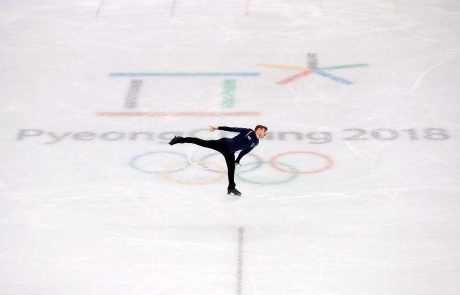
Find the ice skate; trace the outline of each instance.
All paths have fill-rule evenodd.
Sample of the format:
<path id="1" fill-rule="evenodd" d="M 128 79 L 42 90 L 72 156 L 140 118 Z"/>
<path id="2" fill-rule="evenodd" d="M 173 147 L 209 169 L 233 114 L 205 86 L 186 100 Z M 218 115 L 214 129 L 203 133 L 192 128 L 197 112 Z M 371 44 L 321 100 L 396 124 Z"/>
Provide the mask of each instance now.
<path id="1" fill-rule="evenodd" d="M 235 188 L 228 188 L 228 195 L 233 195 L 241 197 L 239 196 L 241 196 L 241 192 L 240 192 Z"/>
<path id="2" fill-rule="evenodd" d="M 183 143 L 182 140 L 183 138 L 179 136 L 174 136 L 174 137 L 169 143 L 169 145 L 173 145 L 179 143 Z"/>

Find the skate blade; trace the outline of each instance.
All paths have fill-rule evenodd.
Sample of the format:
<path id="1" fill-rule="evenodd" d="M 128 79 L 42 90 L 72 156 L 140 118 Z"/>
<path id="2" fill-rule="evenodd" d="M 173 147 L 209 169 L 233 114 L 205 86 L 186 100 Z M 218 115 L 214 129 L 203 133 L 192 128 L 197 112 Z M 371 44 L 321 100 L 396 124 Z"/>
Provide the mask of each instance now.
<path id="1" fill-rule="evenodd" d="M 242 195 L 241 194 L 239 195 L 232 193 L 226 194 L 229 196 L 234 196 L 241 197 Z"/>

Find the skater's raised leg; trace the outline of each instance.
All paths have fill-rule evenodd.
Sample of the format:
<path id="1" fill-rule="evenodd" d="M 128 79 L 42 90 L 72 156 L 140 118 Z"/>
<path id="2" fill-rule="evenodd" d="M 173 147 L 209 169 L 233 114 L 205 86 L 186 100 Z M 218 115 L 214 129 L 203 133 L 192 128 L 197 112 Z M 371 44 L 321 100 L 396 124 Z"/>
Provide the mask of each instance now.
<path id="1" fill-rule="evenodd" d="M 198 145 L 203 147 L 212 149 L 217 150 L 220 146 L 218 142 L 218 140 L 204 140 L 199 138 L 191 137 L 184 137 L 183 140 L 184 143 L 190 143 Z"/>
<path id="2" fill-rule="evenodd" d="M 221 152 L 224 143 L 219 140 L 204 140 L 199 138 L 191 137 L 185 137 L 175 136 L 168 144 L 173 145 L 179 143 L 190 143 L 215 150 Z"/>

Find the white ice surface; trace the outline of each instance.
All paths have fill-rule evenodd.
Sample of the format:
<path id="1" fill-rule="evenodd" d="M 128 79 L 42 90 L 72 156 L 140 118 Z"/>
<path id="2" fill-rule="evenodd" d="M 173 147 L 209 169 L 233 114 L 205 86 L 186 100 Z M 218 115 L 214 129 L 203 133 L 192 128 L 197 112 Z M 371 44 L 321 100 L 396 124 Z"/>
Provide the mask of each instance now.
<path id="1" fill-rule="evenodd" d="M 247 0 L 225 1 L 146 0 L 24 1 L 3 0 L 0 4 L 0 272 L 0 295 L 170 294 L 203 294 L 427 295 L 460 293 L 460 102 L 460 1 L 362 0 Z M 209 169 L 222 170 L 223 160 L 198 146 L 166 144 L 174 134 L 193 135 L 210 139 L 233 134 L 206 132 L 209 124 L 252 128 L 257 124 L 268 125 L 270 134 L 242 162 L 235 179 L 243 198 L 226 196 L 226 175 Z M 367 65 L 326 71 L 353 83 L 348 85 L 314 73 L 284 85 L 276 84 L 302 70 L 262 67 L 267 64 L 306 67 L 308 53 L 316 53 L 319 67 L 359 64 Z M 111 73 L 259 73 L 248 77 L 113 77 Z M 126 107 L 131 80 L 142 80 L 134 109 Z M 261 112 L 253 116 L 204 115 L 199 112 Z M 99 116 L 99 112 L 137 112 L 138 116 Z M 255 170 L 254 156 L 261 157 L 263 166 Z M 208 170 L 201 167 L 200 158 L 207 155 Z M 165 116 L 140 116 L 156 112 L 172 112 Z M 267 163 L 275 155 L 279 171 Z M 196 112 L 197 116 L 180 116 L 179 112 Z M 224 99 L 233 100 L 233 106 L 224 105 Z M 234 83 L 234 90 L 225 87 L 226 83 Z M 188 164 L 188 168 L 167 173 Z"/>

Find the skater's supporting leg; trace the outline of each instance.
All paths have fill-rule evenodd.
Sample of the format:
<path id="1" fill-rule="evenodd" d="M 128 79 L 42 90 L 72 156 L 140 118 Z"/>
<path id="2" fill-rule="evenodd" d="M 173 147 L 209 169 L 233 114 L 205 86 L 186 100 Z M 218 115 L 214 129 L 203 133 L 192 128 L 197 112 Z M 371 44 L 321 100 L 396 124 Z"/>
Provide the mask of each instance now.
<path id="1" fill-rule="evenodd" d="M 203 140 L 198 138 L 192 137 L 186 137 L 182 139 L 184 143 L 192 143 L 204 147 L 208 148 L 213 149 L 221 153 L 224 157 L 226 162 L 228 173 L 228 180 L 229 184 L 228 187 L 233 189 L 236 185 L 234 181 L 235 165 L 235 158 L 234 153 L 230 152 L 231 151 L 226 150 L 224 142 L 221 140 Z"/>
<path id="2" fill-rule="evenodd" d="M 235 188 L 236 185 L 234 181 L 235 167 L 235 157 L 233 153 L 223 153 L 226 162 L 228 173 L 228 184 L 229 182 L 228 188 L 231 189 Z"/>
<path id="3" fill-rule="evenodd" d="M 235 165 L 235 155 L 226 147 L 224 139 L 214 140 L 203 140 L 198 138 L 192 137 L 175 137 L 171 140 L 170 145 L 173 145 L 179 143 L 190 143 L 198 145 L 203 147 L 212 149 L 217 151 L 223 155 L 225 159 L 227 167 L 228 175 L 228 194 L 232 193 L 236 195 L 241 195 L 241 193 L 235 189 L 236 185 L 234 181 Z"/>

